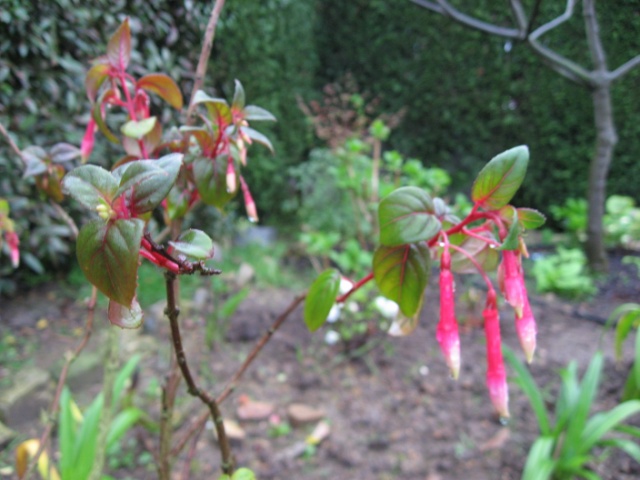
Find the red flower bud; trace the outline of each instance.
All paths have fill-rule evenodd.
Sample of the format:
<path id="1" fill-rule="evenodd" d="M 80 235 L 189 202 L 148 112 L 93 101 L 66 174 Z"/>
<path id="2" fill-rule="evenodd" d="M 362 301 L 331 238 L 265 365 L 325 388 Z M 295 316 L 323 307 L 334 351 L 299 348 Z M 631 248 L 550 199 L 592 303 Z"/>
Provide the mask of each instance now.
<path id="1" fill-rule="evenodd" d="M 517 332 L 522 348 L 529 363 L 532 361 L 536 346 L 536 341 L 537 329 L 535 319 L 531 310 L 527 295 L 526 288 L 523 292 L 524 304 L 523 309 L 523 313 L 521 317 L 516 316 L 516 320 L 515 324 Z"/>
<path id="2" fill-rule="evenodd" d="M 10 257 L 13 268 L 18 268 L 20 260 L 19 243 L 19 238 L 15 232 L 11 231 L 7 231 L 5 234 L 5 238 L 9 249 Z"/>
<path id="3" fill-rule="evenodd" d="M 499 414 L 503 418 L 509 418 L 508 401 L 508 388 L 506 378 L 506 372 L 502 355 L 499 319 L 499 314 L 495 304 L 489 304 L 483 312 L 485 331 L 487 346 L 487 385 L 491 401 Z"/>
<path id="4" fill-rule="evenodd" d="M 517 251 L 506 250 L 502 252 L 502 262 L 499 271 L 499 280 L 500 287 L 504 295 L 505 299 L 515 310 L 518 318 L 522 316 L 524 304 L 523 292 L 524 280 L 521 265 L 520 258 Z"/>
<path id="5" fill-rule="evenodd" d="M 247 184 L 242 176 L 240 176 L 240 180 L 245 206 L 246 211 L 248 217 L 251 222 L 257 222 L 258 218 L 256 206 Z"/>
<path id="6" fill-rule="evenodd" d="M 82 163 L 86 163 L 86 162 L 90 156 L 94 146 L 96 129 L 97 129 L 95 121 L 92 116 L 86 129 L 85 134 L 82 140 L 80 148 L 81 152 L 81 157 Z"/>

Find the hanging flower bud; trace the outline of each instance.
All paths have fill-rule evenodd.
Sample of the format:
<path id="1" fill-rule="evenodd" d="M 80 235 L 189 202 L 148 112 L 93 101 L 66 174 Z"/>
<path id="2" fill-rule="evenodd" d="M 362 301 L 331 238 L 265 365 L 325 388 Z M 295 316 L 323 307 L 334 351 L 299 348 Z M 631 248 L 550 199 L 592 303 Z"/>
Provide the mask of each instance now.
<path id="1" fill-rule="evenodd" d="M 528 298 L 525 290 L 523 294 L 524 299 L 523 314 L 519 319 L 516 315 L 515 325 L 520 342 L 528 363 L 532 362 L 536 346 L 536 341 L 537 329 L 535 319 L 531 310 Z"/>
<path id="2" fill-rule="evenodd" d="M 9 249 L 10 257 L 13 268 L 18 268 L 20 260 L 19 243 L 19 238 L 17 234 L 13 231 L 6 231 L 5 234 L 5 239 L 7 243 Z"/>
<path id="3" fill-rule="evenodd" d="M 518 318 L 522 317 L 524 304 L 523 291 L 524 281 L 519 254 L 517 251 L 506 250 L 502 252 L 502 260 L 499 271 L 499 284 L 506 301 L 515 309 Z"/>
<path id="4" fill-rule="evenodd" d="M 499 318 L 499 314 L 495 302 L 495 298 L 488 300 L 488 304 L 483 313 L 487 350 L 487 385 L 491 401 L 502 419 L 509 417 L 508 404 L 508 388 L 506 378 L 506 372 L 501 350 L 501 344 Z"/>
<path id="5" fill-rule="evenodd" d="M 237 188 L 237 178 L 235 170 L 231 156 L 229 156 L 227 166 L 226 177 L 227 191 L 230 193 L 234 193 Z"/>
<path id="6" fill-rule="evenodd" d="M 455 317 L 454 279 L 450 267 L 450 254 L 446 245 L 441 258 L 440 277 L 440 319 L 437 328 L 436 337 L 451 373 L 454 379 L 458 378 L 460 367 L 460 345 L 457 321 Z"/>
<path id="7" fill-rule="evenodd" d="M 91 154 L 94 146 L 95 138 L 95 133 L 97 129 L 96 123 L 92 116 L 90 120 L 81 143 L 80 149 L 81 153 L 81 159 L 82 163 L 86 163 Z"/>
<path id="8" fill-rule="evenodd" d="M 256 206 L 249 189 L 247 184 L 242 176 L 240 176 L 241 189 L 243 194 L 246 212 L 248 217 L 251 222 L 257 222 L 258 218 Z"/>

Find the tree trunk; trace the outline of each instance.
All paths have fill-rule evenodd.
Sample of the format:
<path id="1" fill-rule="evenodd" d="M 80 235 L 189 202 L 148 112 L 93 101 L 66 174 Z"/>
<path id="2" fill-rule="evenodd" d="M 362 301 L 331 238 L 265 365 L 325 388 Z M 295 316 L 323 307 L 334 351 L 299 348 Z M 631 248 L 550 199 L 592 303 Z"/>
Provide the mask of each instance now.
<path id="1" fill-rule="evenodd" d="M 588 219 L 586 252 L 590 267 L 597 272 L 605 272 L 608 268 L 608 261 L 605 249 L 603 221 L 606 193 L 606 182 L 608 173 L 617 139 L 614 121 L 610 87 L 610 82 L 603 82 L 592 91 L 595 122 L 597 136 L 595 152 L 590 164 L 587 198 L 588 198 Z"/>

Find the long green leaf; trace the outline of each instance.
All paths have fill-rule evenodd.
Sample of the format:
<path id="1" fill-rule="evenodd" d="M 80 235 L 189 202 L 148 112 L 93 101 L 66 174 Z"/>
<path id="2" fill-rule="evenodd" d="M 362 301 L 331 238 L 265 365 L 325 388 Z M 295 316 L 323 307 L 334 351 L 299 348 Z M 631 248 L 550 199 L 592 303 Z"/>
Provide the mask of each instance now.
<path id="1" fill-rule="evenodd" d="M 503 347 L 503 353 L 509 364 L 517 374 L 516 381 L 530 401 L 533 410 L 537 420 L 540 431 L 542 435 L 549 435 L 551 431 L 549 418 L 541 392 L 527 368 L 518 359 L 512 350 L 507 347 Z"/>
<path id="2" fill-rule="evenodd" d="M 73 478 L 79 480 L 87 479 L 95 460 L 95 454 L 100 420 L 103 408 L 103 395 L 99 394 L 85 412 L 83 421 L 78 432 L 74 449 L 74 460 L 76 464 L 76 472 Z"/>
<path id="3" fill-rule="evenodd" d="M 122 393 L 126 385 L 126 382 L 130 379 L 141 359 L 141 355 L 137 354 L 129 359 L 119 372 L 114 382 L 113 391 L 112 407 L 114 414 L 115 412 L 120 401 Z"/>
<path id="4" fill-rule="evenodd" d="M 633 458 L 636 462 L 640 463 L 640 447 L 637 443 L 629 439 L 613 438 L 602 440 L 601 445 L 607 447 L 613 447 L 619 449 L 623 451 Z"/>
<path id="5" fill-rule="evenodd" d="M 553 430 L 554 435 L 559 435 L 566 427 L 570 419 L 577 400 L 579 396 L 580 390 L 577 378 L 577 362 L 571 361 L 567 368 L 561 370 L 560 375 L 562 382 L 555 410 L 556 424 Z"/>
<path id="6" fill-rule="evenodd" d="M 553 438 L 547 437 L 540 437 L 535 441 L 530 450 L 523 473 L 522 480 L 547 480 L 551 478 L 556 466 L 556 462 L 552 457 L 555 442 Z"/>
<path id="7" fill-rule="evenodd" d="M 562 457 L 566 458 L 574 456 L 578 452 L 585 452 L 590 450 L 585 448 L 581 441 L 583 432 L 598 388 L 600 375 L 602 370 L 603 362 L 603 357 L 601 352 L 597 352 L 592 359 L 582 380 L 580 392 L 567 427 Z"/>
<path id="8" fill-rule="evenodd" d="M 142 418 L 146 415 L 140 408 L 130 407 L 117 414 L 113 419 L 107 436 L 106 447 L 108 449 L 112 447 L 126 432 Z"/>
<path id="9" fill-rule="evenodd" d="M 619 424 L 630 416 L 640 412 L 640 400 L 631 400 L 618 405 L 611 410 L 594 415 L 585 426 L 580 443 L 582 451 L 588 451 L 600 441 L 603 436 L 615 428 Z"/>
<path id="10" fill-rule="evenodd" d="M 75 442 L 75 425 L 71 405 L 71 394 L 66 385 L 61 392 L 59 412 L 58 433 L 59 450 L 61 455 L 59 462 L 60 474 L 63 479 L 70 478 L 74 468 L 75 463 L 73 457 L 73 449 Z"/>

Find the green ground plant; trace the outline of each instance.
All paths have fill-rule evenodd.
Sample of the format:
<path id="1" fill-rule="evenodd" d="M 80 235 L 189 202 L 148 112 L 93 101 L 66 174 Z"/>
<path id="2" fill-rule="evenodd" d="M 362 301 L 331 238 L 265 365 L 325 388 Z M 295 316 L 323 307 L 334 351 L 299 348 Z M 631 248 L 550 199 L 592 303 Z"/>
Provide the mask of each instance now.
<path id="1" fill-rule="evenodd" d="M 596 289 L 593 279 L 588 271 L 586 256 L 580 248 L 570 248 L 558 247 L 555 254 L 546 255 L 535 259 L 532 269 L 537 289 L 540 293 L 551 292 L 567 298 L 583 298 L 595 293 Z"/>
<path id="2" fill-rule="evenodd" d="M 616 308 L 611 314 L 607 322 L 608 326 L 615 323 L 615 352 L 617 360 L 621 362 L 622 356 L 622 347 L 627 338 L 635 331 L 634 354 L 634 359 L 627 377 L 622 395 L 622 400 L 625 401 L 632 399 L 636 399 L 640 400 L 640 336 L 639 332 L 640 324 L 640 304 L 634 303 L 626 303 Z"/>
<path id="3" fill-rule="evenodd" d="M 640 412 L 640 400 L 628 400 L 607 411 L 591 414 L 598 391 L 603 365 L 603 355 L 598 351 L 591 361 L 582 379 L 578 378 L 577 363 L 572 361 L 560 374 L 561 384 L 553 412 L 548 410 L 542 392 L 528 371 L 510 350 L 505 349 L 505 354 L 508 362 L 516 373 L 515 381 L 528 398 L 538 423 L 540 436 L 531 447 L 523 473 L 523 480 L 571 479 L 576 477 L 594 480 L 602 478 L 592 468 L 601 454 L 598 449 L 618 449 L 624 451 L 636 460 L 640 462 L 640 448 L 637 443 L 640 436 L 640 429 L 623 423 L 630 417 Z"/>

